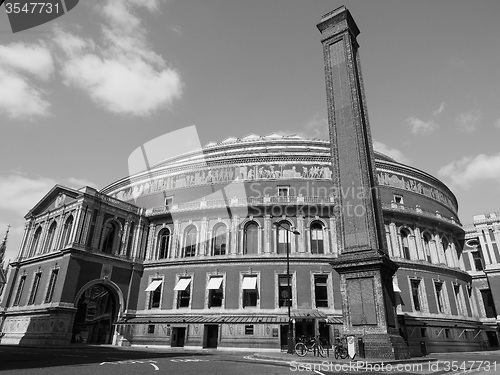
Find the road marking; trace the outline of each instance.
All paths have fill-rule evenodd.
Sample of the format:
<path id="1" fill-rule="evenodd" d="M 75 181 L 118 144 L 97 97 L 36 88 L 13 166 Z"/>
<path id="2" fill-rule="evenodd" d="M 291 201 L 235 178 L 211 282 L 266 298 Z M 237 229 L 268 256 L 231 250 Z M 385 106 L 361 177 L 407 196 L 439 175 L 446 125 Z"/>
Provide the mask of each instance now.
<path id="1" fill-rule="evenodd" d="M 198 359 L 194 358 L 196 359 L 172 359 L 169 361 L 174 362 L 197 362 L 210 361 L 207 359 Z"/>

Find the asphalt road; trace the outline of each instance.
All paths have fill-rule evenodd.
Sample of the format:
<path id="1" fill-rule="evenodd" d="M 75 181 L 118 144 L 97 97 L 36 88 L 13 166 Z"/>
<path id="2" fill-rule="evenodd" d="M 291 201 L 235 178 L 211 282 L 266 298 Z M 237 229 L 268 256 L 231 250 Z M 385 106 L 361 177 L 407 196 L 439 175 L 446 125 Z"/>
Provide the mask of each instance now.
<path id="1" fill-rule="evenodd" d="M 392 363 L 391 366 L 368 364 L 368 368 L 362 364 L 346 361 L 330 363 L 331 359 L 325 358 L 325 362 L 291 363 L 251 359 L 253 353 L 213 351 L 192 351 L 183 349 L 137 348 L 127 348 L 108 346 L 72 346 L 61 348 L 36 348 L 12 346 L 0 346 L 0 375 L 14 374 L 19 375 L 29 374 L 72 375 L 120 375 L 153 374 L 200 375 L 267 375 L 298 374 L 311 375 L 369 374 L 428 375 L 500 375 L 500 351 L 490 352 L 431 354 L 439 362 L 403 363 L 405 364 Z M 284 356 L 293 360 L 298 358 Z"/>
<path id="2" fill-rule="evenodd" d="M 269 362 L 258 362 L 247 357 L 253 353 L 233 353 L 174 350 L 104 347 L 89 346 L 85 347 L 51 348 L 34 348 L 10 346 L 0 346 L 0 374 L 67 375 L 130 375 L 142 374 L 221 375 L 273 375 L 290 374 L 290 366 L 283 364 L 277 364 Z M 302 373 L 311 374 L 310 370 Z"/>

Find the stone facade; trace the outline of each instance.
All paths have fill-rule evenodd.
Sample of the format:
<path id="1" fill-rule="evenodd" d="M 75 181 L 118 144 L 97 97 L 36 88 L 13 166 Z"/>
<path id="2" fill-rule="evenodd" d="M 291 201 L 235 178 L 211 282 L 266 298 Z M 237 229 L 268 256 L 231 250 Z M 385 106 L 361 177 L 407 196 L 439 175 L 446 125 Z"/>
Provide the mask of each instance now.
<path id="1" fill-rule="evenodd" d="M 199 168 L 240 169 L 244 166 L 267 165 L 263 170 L 296 170 L 295 174 L 264 174 L 257 180 L 239 178 L 239 189 L 210 200 L 197 184 L 151 192 L 146 189 L 125 201 L 115 198 L 120 192 L 145 183 L 137 176 L 118 181 L 98 192 L 90 187 L 77 190 L 56 186 L 27 214 L 25 232 L 17 259 L 12 263 L 2 301 L 2 344 L 58 345 L 73 342 L 232 348 L 266 350 L 281 350 L 288 323 L 286 300 L 286 246 L 289 242 L 292 295 L 291 314 L 297 336 L 318 334 L 327 341 L 342 333 L 342 305 L 340 276 L 329 264 L 340 255 L 332 195 L 338 193 L 320 173 L 308 174 L 312 166 L 323 171 L 332 165 L 328 142 L 272 134 L 265 137 L 255 135 L 209 145 L 203 149 L 207 164 L 202 167 L 192 162 L 190 153 L 175 157 L 176 175 L 195 175 Z M 479 300 L 482 288 L 466 270 L 469 261 L 461 245 L 464 233 L 454 208 L 456 200 L 450 190 L 432 176 L 399 163 L 381 154 L 376 154 L 376 172 L 387 171 L 399 177 L 408 176 L 440 189 L 452 203 L 409 189 L 386 185 L 380 187 L 389 257 L 399 266 L 392 283 L 399 288 L 397 317 L 413 356 L 422 354 L 422 341 L 426 351 L 476 350 L 487 346 L 488 336 L 496 327 Z M 153 186 L 173 173 L 168 160 L 157 168 L 149 183 Z M 297 230 L 300 235 L 280 231 L 273 223 L 277 221 Z M 215 191 L 228 188 L 227 181 L 223 178 L 209 185 Z M 435 283 L 442 284 L 442 312 L 436 301 Z M 222 279 L 216 289 L 207 289 L 218 278 Z M 459 300 L 455 300 L 454 289 L 459 285 Z M 180 281 L 187 278 L 190 282 L 184 286 Z M 416 280 L 420 283 L 413 294 Z"/>

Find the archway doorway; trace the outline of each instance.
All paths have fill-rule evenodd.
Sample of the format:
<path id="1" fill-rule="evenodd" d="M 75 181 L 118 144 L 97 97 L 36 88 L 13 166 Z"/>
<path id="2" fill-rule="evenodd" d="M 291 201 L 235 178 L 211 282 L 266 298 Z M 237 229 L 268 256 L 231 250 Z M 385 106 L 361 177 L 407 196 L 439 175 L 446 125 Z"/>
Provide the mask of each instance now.
<path id="1" fill-rule="evenodd" d="M 75 317 L 73 328 L 72 342 L 78 343 L 95 344 L 107 344 L 111 343 L 112 337 L 112 325 L 116 310 L 116 301 L 112 292 L 106 287 L 99 284 L 95 284 L 86 289 L 82 294 L 77 303 L 77 311 Z"/>

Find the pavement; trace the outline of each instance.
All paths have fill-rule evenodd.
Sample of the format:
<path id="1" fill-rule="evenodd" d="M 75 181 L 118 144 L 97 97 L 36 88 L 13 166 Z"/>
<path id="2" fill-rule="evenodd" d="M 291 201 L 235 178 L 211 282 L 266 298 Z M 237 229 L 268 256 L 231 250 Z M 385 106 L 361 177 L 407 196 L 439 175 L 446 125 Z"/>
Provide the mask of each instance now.
<path id="1" fill-rule="evenodd" d="M 373 364 L 371 365 L 385 363 L 398 364 L 415 363 L 426 362 L 424 363 L 433 362 L 437 362 L 436 358 L 428 356 L 424 357 L 416 357 L 408 359 L 396 360 L 376 358 L 364 358 L 356 357 L 353 359 L 348 358 L 344 359 L 335 359 L 333 351 L 330 351 L 329 356 L 325 354 L 325 357 L 318 356 L 314 356 L 312 352 L 303 357 L 300 357 L 295 354 L 289 354 L 286 352 L 264 352 L 254 353 L 251 357 L 257 360 L 262 360 L 291 363 L 289 362 L 307 363 L 326 362 L 338 364 L 348 364 L 354 362 L 363 362 Z"/>

